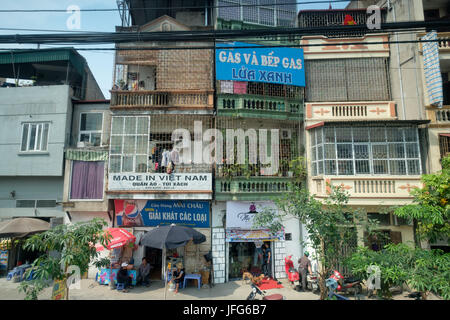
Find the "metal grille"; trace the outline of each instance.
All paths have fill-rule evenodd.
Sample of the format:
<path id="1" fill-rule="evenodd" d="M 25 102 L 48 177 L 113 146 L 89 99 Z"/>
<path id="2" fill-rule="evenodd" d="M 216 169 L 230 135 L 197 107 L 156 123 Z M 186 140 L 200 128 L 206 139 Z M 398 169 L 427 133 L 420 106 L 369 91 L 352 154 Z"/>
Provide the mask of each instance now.
<path id="1" fill-rule="evenodd" d="M 148 50 L 129 50 L 118 51 L 116 55 L 115 82 L 115 89 L 132 90 L 213 90 L 213 50 L 206 49 L 204 50 L 160 50 L 156 51 Z M 145 45 L 140 45 L 143 47 L 156 45 L 153 43 Z"/>
<path id="2" fill-rule="evenodd" d="M 369 16 L 367 15 L 365 10 L 349 10 L 341 11 L 325 10 L 323 11 L 300 11 L 298 18 L 298 24 L 300 28 L 320 27 L 329 26 L 335 26 L 344 25 L 344 22 L 349 19 L 353 19 L 356 25 L 365 25 Z M 352 32 L 338 32 L 334 31 L 323 34 L 329 37 L 360 37 L 365 35 L 364 31 Z M 382 23 L 386 22 L 386 12 L 382 10 Z"/>
<path id="3" fill-rule="evenodd" d="M 191 163 L 194 158 L 194 125 L 197 120 L 202 134 L 195 139 L 203 140 L 203 132 L 212 128 L 213 119 L 209 116 L 195 115 L 155 115 L 149 116 L 145 115 L 127 116 L 121 116 L 117 115 L 112 117 L 112 123 L 109 171 L 113 173 L 122 172 L 134 172 L 143 173 L 164 172 L 163 153 L 167 151 L 177 150 L 179 157 L 175 164 L 176 164 L 174 172 L 179 173 L 186 173 L 207 172 L 211 172 L 211 165 L 204 163 Z M 173 132 L 178 129 L 185 129 L 187 133 L 184 137 Z M 204 141 L 201 146 L 208 145 L 212 141 Z M 187 140 L 189 140 L 191 149 L 189 149 Z M 185 143 L 181 144 L 184 138 Z"/>
<path id="4" fill-rule="evenodd" d="M 237 94 L 260 95 L 275 97 L 279 97 L 291 99 L 297 99 L 303 101 L 304 97 L 304 88 L 295 86 L 276 84 L 253 82 L 222 81 L 217 81 L 217 93 Z"/>
<path id="5" fill-rule="evenodd" d="M 311 149 L 312 175 L 362 175 L 374 174 L 409 175 L 421 175 L 421 163 L 417 127 L 404 128 L 394 127 L 339 127 L 329 126 L 322 128 L 316 128 L 311 131 Z"/>
<path id="6" fill-rule="evenodd" d="M 306 101 L 314 102 L 333 101 L 385 101 L 390 100 L 389 66 L 387 58 L 361 58 L 357 59 L 339 59 L 305 60 L 306 86 Z"/>
<path id="7" fill-rule="evenodd" d="M 279 129 L 279 155 L 278 159 L 279 165 L 279 169 L 275 176 L 289 177 L 289 162 L 300 155 L 299 149 L 300 145 L 299 133 L 300 121 L 283 122 L 270 120 L 254 119 L 247 119 L 227 117 L 219 117 L 216 118 L 216 128 L 222 132 L 223 138 L 223 156 L 222 165 L 217 166 L 216 173 L 217 177 L 226 177 L 229 170 L 236 169 L 232 172 L 232 176 L 261 176 L 264 169 L 260 156 L 260 148 L 264 147 L 261 143 L 261 133 L 258 129 L 267 129 L 267 157 L 271 158 L 272 152 L 272 140 L 271 129 Z M 234 155 L 227 154 L 227 129 L 243 129 L 245 134 L 250 129 L 254 129 L 258 138 L 258 144 L 252 148 L 246 135 L 245 139 L 245 164 L 236 167 L 239 157 L 237 151 L 239 147 L 236 138 L 234 142 Z M 230 164 L 229 162 L 230 158 L 234 158 L 234 162 Z"/>
<path id="8" fill-rule="evenodd" d="M 255 24 L 270 26 L 295 27 L 295 25 L 297 10 L 295 4 L 283 5 L 287 3 L 292 3 L 292 0 L 220 0 L 216 2 L 219 7 L 218 12 L 218 17 L 227 20 L 242 21 Z M 235 7 L 228 7 L 230 6 L 237 6 Z"/>
<path id="9" fill-rule="evenodd" d="M 441 158 L 443 158 L 450 155 L 450 137 L 446 136 L 440 136 L 439 139 L 440 148 Z"/>
<path id="10" fill-rule="evenodd" d="M 56 207 L 56 200 L 16 200 L 16 207 L 19 208 L 52 208 Z"/>

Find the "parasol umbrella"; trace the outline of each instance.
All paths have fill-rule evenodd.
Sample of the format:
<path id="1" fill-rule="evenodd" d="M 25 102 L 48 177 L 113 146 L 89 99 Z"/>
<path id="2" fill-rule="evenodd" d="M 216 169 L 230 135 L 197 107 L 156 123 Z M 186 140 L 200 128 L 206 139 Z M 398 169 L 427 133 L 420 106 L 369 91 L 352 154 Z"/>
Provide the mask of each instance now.
<path id="1" fill-rule="evenodd" d="M 149 247 L 158 248 L 163 250 L 163 268 L 165 285 L 164 298 L 166 300 L 166 292 L 167 282 L 165 278 L 166 273 L 165 269 L 166 261 L 166 249 L 172 249 L 184 246 L 190 241 L 193 240 L 194 244 L 198 244 L 206 241 L 206 237 L 201 233 L 189 227 L 182 226 L 178 226 L 174 224 L 164 226 L 160 226 L 148 232 L 142 237 L 140 241 L 140 245 L 149 246 Z"/>
<path id="2" fill-rule="evenodd" d="M 109 228 L 105 230 L 105 232 L 110 234 L 112 238 L 111 238 L 107 241 L 106 248 L 109 250 L 113 250 L 111 249 L 122 247 L 130 243 L 134 243 L 136 241 L 136 237 L 129 232 L 124 229 L 120 228 Z M 103 245 L 99 243 L 95 245 L 97 251 L 101 251 L 105 249 Z"/>
<path id="3" fill-rule="evenodd" d="M 0 226 L 0 237 L 22 237 L 33 233 L 46 231 L 50 229 L 50 223 L 47 222 L 40 219 L 30 218 L 15 218 L 17 219 L 12 219 L 8 221 L 2 222 Z"/>

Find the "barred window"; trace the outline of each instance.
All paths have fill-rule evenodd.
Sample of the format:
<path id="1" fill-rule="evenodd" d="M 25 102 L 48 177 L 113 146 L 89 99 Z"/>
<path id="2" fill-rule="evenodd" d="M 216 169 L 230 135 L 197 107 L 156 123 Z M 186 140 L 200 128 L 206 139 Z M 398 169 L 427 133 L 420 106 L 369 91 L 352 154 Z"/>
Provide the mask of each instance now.
<path id="1" fill-rule="evenodd" d="M 306 101 L 314 102 L 329 101 L 383 101 L 390 100 L 389 67 L 387 58 L 360 58 L 356 59 L 339 59 L 305 60 L 306 86 Z"/>
<path id="2" fill-rule="evenodd" d="M 110 172 L 114 173 L 121 172 L 147 172 L 148 160 L 148 153 L 150 117 L 146 116 L 114 116 L 112 119 L 112 125 L 110 151 Z"/>
<path id="3" fill-rule="evenodd" d="M 311 152 L 312 174 L 314 176 L 323 174 L 328 175 L 377 175 L 381 174 L 402 175 L 418 175 L 422 174 L 417 128 L 381 127 L 338 127 L 333 126 L 313 129 L 310 134 L 311 142 Z"/>

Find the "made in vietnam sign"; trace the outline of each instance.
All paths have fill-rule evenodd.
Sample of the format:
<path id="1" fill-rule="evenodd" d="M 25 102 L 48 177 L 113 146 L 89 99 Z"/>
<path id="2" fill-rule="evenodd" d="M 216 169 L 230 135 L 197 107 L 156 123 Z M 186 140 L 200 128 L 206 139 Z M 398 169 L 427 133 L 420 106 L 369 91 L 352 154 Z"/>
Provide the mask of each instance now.
<path id="1" fill-rule="evenodd" d="M 291 48 L 284 47 L 278 48 L 265 47 L 258 45 L 239 42 L 232 42 L 234 43 L 217 44 L 216 55 L 216 80 L 228 80 L 248 82 L 261 82 L 298 86 L 305 87 L 305 77 L 303 49 Z"/>
<path id="2" fill-rule="evenodd" d="M 113 191 L 124 191 L 128 190 L 133 191 L 191 191 L 208 192 L 212 191 L 212 177 L 211 173 L 176 174 L 154 173 L 149 174 L 143 173 L 131 173 L 133 174 L 118 173 L 118 174 L 109 174 L 108 190 Z"/>

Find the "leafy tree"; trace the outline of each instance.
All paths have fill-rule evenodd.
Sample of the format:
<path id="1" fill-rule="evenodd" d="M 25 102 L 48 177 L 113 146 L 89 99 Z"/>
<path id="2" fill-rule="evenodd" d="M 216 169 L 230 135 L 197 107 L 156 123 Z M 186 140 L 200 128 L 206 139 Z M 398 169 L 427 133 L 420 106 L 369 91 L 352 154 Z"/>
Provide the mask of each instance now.
<path id="1" fill-rule="evenodd" d="M 352 242 L 356 242 L 356 233 L 358 227 L 363 227 L 371 234 L 376 227 L 376 222 L 367 220 L 365 215 L 362 211 L 352 210 L 347 206 L 349 195 L 340 187 L 329 186 L 331 190 L 329 196 L 323 203 L 314 198 L 306 189 L 301 188 L 297 185 L 292 186 L 293 191 L 274 201 L 279 210 L 266 209 L 255 216 L 254 223 L 255 227 L 267 227 L 273 232 L 281 230 L 283 226 L 282 221 L 290 217 L 297 218 L 304 226 L 308 232 L 310 244 L 320 265 L 319 272 L 319 284 L 321 295 L 321 299 L 326 299 L 327 295 L 327 289 L 325 283 L 326 279 L 330 276 L 331 271 L 339 265 L 343 264 L 348 253 L 342 249 L 346 247 Z"/>
<path id="2" fill-rule="evenodd" d="M 442 170 L 434 174 L 423 175 L 422 179 L 424 186 L 423 188 L 416 188 L 410 192 L 414 197 L 413 204 L 408 205 L 396 208 L 394 212 L 397 216 L 408 219 L 410 221 L 414 220 L 417 224 L 416 229 L 418 240 L 426 240 L 433 242 L 439 239 L 445 239 L 450 237 L 450 155 L 442 160 Z"/>
<path id="3" fill-rule="evenodd" d="M 380 277 L 380 290 L 377 290 L 377 294 L 381 297 L 389 299 L 392 295 L 389 289 L 395 286 L 399 286 L 405 283 L 415 290 L 422 292 L 422 295 L 425 299 L 430 291 L 448 300 L 450 299 L 450 254 L 445 254 L 440 250 L 426 250 L 419 248 L 412 248 L 404 244 L 390 244 L 385 246 L 383 250 L 379 251 L 373 251 L 366 248 L 360 248 L 348 259 L 346 263 L 351 269 L 354 275 L 367 279 L 370 275 L 368 272 L 370 266 L 378 266 L 381 272 Z"/>
<path id="4" fill-rule="evenodd" d="M 88 271 L 90 262 L 99 257 L 94 244 L 99 243 L 105 246 L 111 236 L 104 233 L 103 228 L 108 224 L 102 219 L 96 218 L 90 221 L 67 225 L 61 225 L 51 229 L 43 233 L 33 235 L 24 243 L 24 248 L 33 251 L 45 252 L 32 263 L 32 267 L 24 276 L 29 277 L 31 270 L 34 270 L 34 280 L 30 281 L 25 281 L 21 283 L 19 290 L 25 293 L 27 300 L 36 300 L 40 292 L 53 280 L 61 280 L 65 281 L 77 271 L 77 266 L 81 275 Z M 109 259 L 101 259 L 94 262 L 97 267 L 109 265 Z M 68 299 L 69 290 L 67 287 L 66 298 Z"/>

